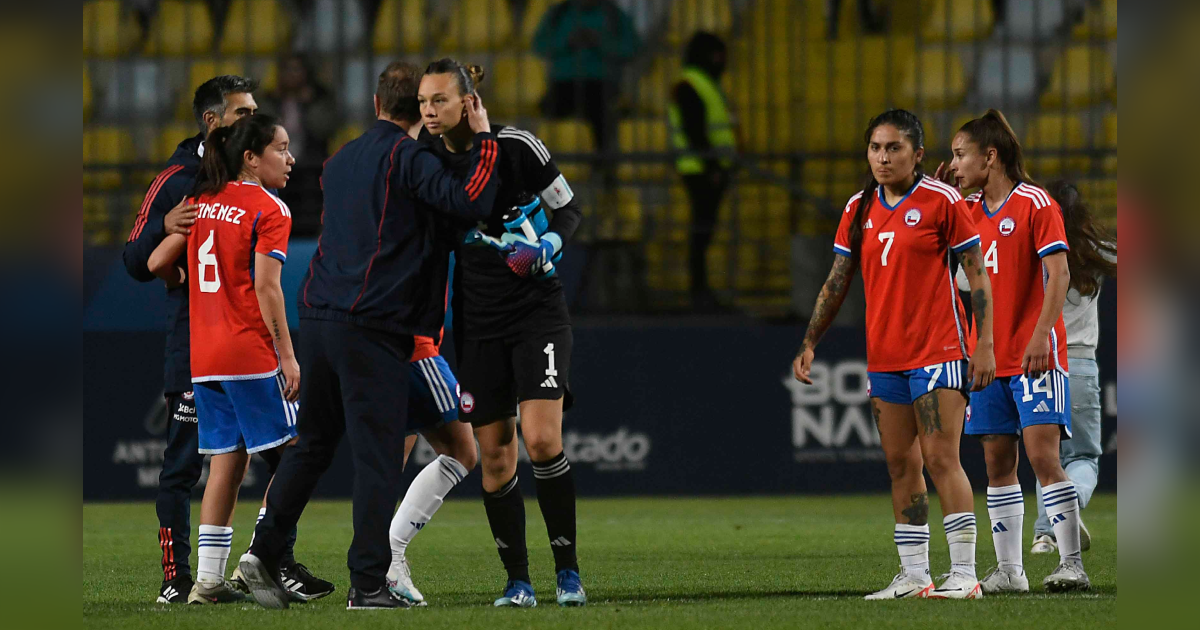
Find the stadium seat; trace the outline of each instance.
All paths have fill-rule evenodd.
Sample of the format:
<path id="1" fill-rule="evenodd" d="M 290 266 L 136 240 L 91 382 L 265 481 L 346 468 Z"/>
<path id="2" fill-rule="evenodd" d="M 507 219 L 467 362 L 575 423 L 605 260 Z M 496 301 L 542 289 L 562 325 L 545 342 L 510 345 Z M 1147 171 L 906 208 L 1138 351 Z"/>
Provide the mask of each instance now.
<path id="1" fill-rule="evenodd" d="M 110 226 L 107 197 L 102 195 L 83 195 L 83 233 L 85 237 L 85 244 L 89 246 L 103 246 L 112 244 L 115 240 L 113 231 Z"/>
<path id="2" fill-rule="evenodd" d="M 148 55 L 179 56 L 204 54 L 210 52 L 213 45 L 214 29 L 207 4 L 199 0 L 162 0 L 159 4 L 159 9 L 152 19 L 146 39 L 144 53 Z"/>
<path id="3" fill-rule="evenodd" d="M 82 140 L 82 162 L 85 169 L 83 176 L 83 189 L 88 190 L 106 190 L 120 187 L 122 180 L 121 172 L 115 168 L 110 170 L 89 170 L 89 167 L 113 167 L 136 160 L 136 151 L 133 137 L 127 129 L 115 127 L 93 127 L 84 129 Z"/>
<path id="4" fill-rule="evenodd" d="M 130 53 L 141 37 L 141 29 L 136 20 L 122 5 L 121 0 L 89 0 L 82 4 L 82 45 L 83 57 L 103 57 L 108 58 L 126 55 Z"/>
<path id="5" fill-rule="evenodd" d="M 1084 155 L 1065 155 L 1069 152 L 1079 152 L 1086 148 L 1086 142 L 1083 122 L 1079 116 L 1068 114 L 1043 114 L 1032 118 L 1025 136 L 1024 148 L 1035 156 L 1029 160 L 1030 170 L 1035 177 L 1045 179 L 1068 172 L 1082 172 L 1088 168 L 1089 160 Z"/>
<path id="6" fill-rule="evenodd" d="M 84 61 L 82 73 L 82 114 L 83 122 L 87 122 L 91 116 L 94 96 L 92 90 L 92 86 L 88 70 L 88 65 Z"/>
<path id="7" fill-rule="evenodd" d="M 642 240 L 642 209 L 641 198 L 638 188 L 625 186 L 609 192 L 598 193 L 595 203 L 584 204 L 584 221 L 590 226 L 586 235 L 598 241 L 613 241 L 638 242 Z"/>
<path id="8" fill-rule="evenodd" d="M 233 0 L 229 5 L 219 50 L 222 54 L 231 55 L 253 54 L 258 55 L 272 55 L 286 49 L 291 31 L 291 18 L 286 9 L 276 0 Z"/>
<path id="9" fill-rule="evenodd" d="M 1118 202 L 1117 182 L 1116 178 L 1084 178 L 1075 182 L 1082 198 L 1091 210 L 1093 215 L 1106 224 L 1115 227 L 1115 220 Z"/>
<path id="10" fill-rule="evenodd" d="M 993 29 L 994 19 L 992 0 L 932 0 L 926 10 L 928 16 L 922 29 L 922 38 L 931 43 L 948 42 L 968 42 L 986 38 Z"/>
<path id="11" fill-rule="evenodd" d="M 501 50 L 508 44 L 512 35 L 512 16 L 510 12 L 508 0 L 458 0 L 452 7 L 447 23 L 445 33 L 438 48 L 450 51 L 472 52 Z"/>
<path id="12" fill-rule="evenodd" d="M 936 48 L 921 51 L 903 80 L 900 101 L 905 107 L 921 110 L 949 109 L 962 101 L 966 92 L 966 83 L 963 66 L 958 54 L 953 51 Z"/>
<path id="13" fill-rule="evenodd" d="M 484 68 L 487 72 L 481 93 L 489 110 L 495 110 L 498 119 L 507 119 L 536 116 L 547 86 L 545 61 L 531 54 L 495 55 L 493 66 Z"/>
<path id="14" fill-rule="evenodd" d="M 330 140 L 327 149 L 331 156 L 343 147 L 347 143 L 359 137 L 365 132 L 365 128 L 361 124 L 350 123 L 340 129 Z"/>
<path id="15" fill-rule="evenodd" d="M 732 27 L 733 15 L 729 0 L 674 0 L 669 10 L 667 32 L 667 42 L 676 47 L 685 45 L 696 31 L 707 31 L 726 38 Z"/>
<path id="16" fill-rule="evenodd" d="M 1092 3 L 1088 4 L 1083 16 L 1083 20 L 1072 29 L 1073 38 L 1080 41 L 1088 41 L 1100 39 L 1114 41 L 1118 39 L 1118 17 L 1117 0 L 1101 0 L 1099 7 Z"/>
<path id="17" fill-rule="evenodd" d="M 518 38 L 522 49 L 529 49 L 535 34 L 548 8 L 558 3 L 558 0 L 527 0 L 519 29 Z"/>
<path id="18" fill-rule="evenodd" d="M 901 84 L 901 79 L 913 61 L 915 54 L 915 41 L 910 38 L 862 37 L 852 41 L 824 42 L 812 42 L 805 46 L 798 67 L 792 76 L 797 85 L 798 96 L 807 104 L 818 107 L 830 104 L 845 105 L 861 104 L 867 110 L 882 110 L 887 103 L 896 100 Z"/>
<path id="19" fill-rule="evenodd" d="M 1116 87 L 1115 71 L 1110 62 L 1107 50 L 1103 47 L 1084 45 L 1073 45 L 1067 49 L 1054 65 L 1049 85 L 1040 99 L 1041 106 L 1048 109 L 1061 107 L 1082 108 L 1102 102 L 1115 93 Z"/>
<path id="20" fill-rule="evenodd" d="M 1023 41 L 1045 40 L 1053 37 L 1066 19 L 1066 10 L 1063 0 L 1006 0 L 1004 27 L 1012 40 Z"/>
<path id="21" fill-rule="evenodd" d="M 634 180 L 658 183 L 673 176 L 672 160 L 669 154 L 668 132 L 666 122 L 658 117 L 649 119 L 631 119 L 619 121 L 618 130 L 618 142 L 620 153 L 663 153 L 662 161 L 649 162 L 642 160 L 633 161 L 621 160 L 617 170 L 618 178 L 622 180 Z"/>
<path id="22" fill-rule="evenodd" d="M 804 162 L 800 183 L 805 192 L 814 197 L 828 199 L 832 206 L 840 209 L 855 192 L 861 189 L 868 169 L 865 159 L 842 158 L 829 160 L 808 160 Z"/>
<path id="23" fill-rule="evenodd" d="M 798 110 L 794 113 L 799 122 L 799 149 L 811 152 L 865 152 L 863 133 L 871 117 L 879 113 L 852 107 L 823 107 Z"/>
<path id="24" fill-rule="evenodd" d="M 177 122 L 169 124 L 159 129 L 152 158 L 156 164 L 163 164 L 172 156 L 180 142 L 191 137 L 196 136 L 199 132 L 198 124 Z"/>
<path id="25" fill-rule="evenodd" d="M 976 76 L 978 94 L 984 103 L 999 103 L 1003 102 L 1032 103 L 1037 95 L 1037 76 L 1035 55 L 1032 48 L 1018 44 L 990 45 L 984 49 Z"/>
<path id="26" fill-rule="evenodd" d="M 373 38 L 373 48 L 376 53 L 389 54 L 400 52 L 415 53 L 423 50 L 427 29 L 425 0 L 383 0 L 375 18 Z"/>
<path id="27" fill-rule="evenodd" d="M 1117 113 L 1114 112 L 1106 115 L 1103 122 L 1102 141 L 1098 143 L 1101 147 L 1112 152 L 1112 155 L 1104 157 L 1104 168 L 1105 172 L 1113 175 L 1117 175 L 1117 119 L 1118 121 Z"/>
<path id="28" fill-rule="evenodd" d="M 586 179 L 590 171 L 588 162 L 595 153 L 595 143 L 590 125 L 580 120 L 569 119 L 544 121 L 534 133 L 546 145 L 559 168 L 568 181 L 581 182 Z"/>
<path id="29" fill-rule="evenodd" d="M 635 108 L 638 113 L 650 115 L 664 115 L 669 104 L 674 86 L 678 81 L 681 61 L 677 55 L 661 55 L 655 57 L 643 75 L 639 78 L 636 93 L 631 96 L 635 104 Z"/>
<path id="30" fill-rule="evenodd" d="M 313 15 L 319 18 L 312 20 L 315 50 L 322 53 L 334 53 L 344 50 L 358 50 L 368 28 L 363 13 L 362 3 L 357 0 L 314 0 Z"/>

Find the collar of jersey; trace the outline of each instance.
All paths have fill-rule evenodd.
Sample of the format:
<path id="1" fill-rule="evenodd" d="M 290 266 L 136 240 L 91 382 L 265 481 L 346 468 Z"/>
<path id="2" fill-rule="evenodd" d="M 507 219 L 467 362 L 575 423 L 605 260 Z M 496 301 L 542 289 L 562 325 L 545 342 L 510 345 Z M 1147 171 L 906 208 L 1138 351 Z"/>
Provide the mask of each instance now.
<path id="1" fill-rule="evenodd" d="M 905 202 L 910 195 L 915 191 L 921 180 L 921 176 L 915 177 L 915 179 L 913 184 L 904 195 L 902 198 L 897 201 L 895 205 L 889 205 L 886 201 L 886 196 L 882 184 L 878 189 L 878 197 L 881 204 L 890 211 L 894 211 L 898 207 Z"/>
<path id="2" fill-rule="evenodd" d="M 998 214 L 1011 198 L 1017 189 L 1022 185 L 1021 181 L 1016 184 L 1002 203 L 997 207 L 995 211 L 989 211 L 985 197 L 981 194 L 980 201 L 981 199 L 983 211 L 987 217 L 992 218 Z"/>

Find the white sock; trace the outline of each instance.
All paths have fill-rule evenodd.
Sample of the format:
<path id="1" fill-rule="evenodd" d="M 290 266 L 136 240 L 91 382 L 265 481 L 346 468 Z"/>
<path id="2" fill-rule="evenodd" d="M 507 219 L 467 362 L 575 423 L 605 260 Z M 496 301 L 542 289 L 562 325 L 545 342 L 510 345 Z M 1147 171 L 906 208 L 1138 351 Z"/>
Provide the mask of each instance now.
<path id="1" fill-rule="evenodd" d="M 992 528 L 992 536 L 999 567 L 1021 575 L 1023 571 L 1023 528 L 1024 502 L 1020 484 L 987 488 L 987 505 Z"/>
<path id="2" fill-rule="evenodd" d="M 926 583 L 930 582 L 929 543 L 930 531 L 928 525 L 895 524 L 894 541 L 897 547 L 903 569 L 908 575 Z"/>
<path id="3" fill-rule="evenodd" d="M 233 533 L 233 528 L 201 524 L 199 528 L 197 581 L 210 585 L 220 584 L 224 581 L 227 561 L 229 556 Z"/>
<path id="4" fill-rule="evenodd" d="M 1053 528 L 1062 560 L 1072 559 L 1079 560 L 1081 551 L 1078 501 L 1074 483 L 1069 480 L 1042 487 L 1044 504 L 1047 516 Z"/>
<path id="5" fill-rule="evenodd" d="M 970 512 L 965 512 L 946 515 L 943 522 L 951 560 L 951 571 L 963 574 L 976 578 L 975 555 L 977 535 L 976 518 L 975 514 Z"/>
<path id="6" fill-rule="evenodd" d="M 405 553 L 408 545 L 421 529 L 425 526 L 442 504 L 445 497 L 469 472 L 463 465 L 453 458 L 446 455 L 442 455 L 422 469 L 411 484 L 394 516 L 390 528 L 390 540 L 393 563 L 398 563 Z"/>

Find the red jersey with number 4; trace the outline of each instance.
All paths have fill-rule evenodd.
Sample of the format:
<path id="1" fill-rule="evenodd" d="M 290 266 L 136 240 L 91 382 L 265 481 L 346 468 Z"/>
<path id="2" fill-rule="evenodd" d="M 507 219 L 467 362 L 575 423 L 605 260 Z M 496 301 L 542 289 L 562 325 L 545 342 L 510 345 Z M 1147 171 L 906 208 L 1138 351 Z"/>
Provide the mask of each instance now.
<path id="1" fill-rule="evenodd" d="M 964 308 L 958 296 L 951 270 L 953 257 L 980 242 L 967 204 L 954 188 L 926 177 L 918 179 L 902 199 L 892 207 L 887 204 L 881 188 L 862 218 L 863 235 L 860 262 L 865 291 L 868 371 L 877 372 L 904 371 L 970 357 L 976 343 L 967 334 Z M 861 192 L 851 198 L 846 206 L 835 238 L 834 251 L 839 255 L 850 256 L 850 227 L 862 200 Z"/>
<path id="2" fill-rule="evenodd" d="M 285 262 L 292 221 L 290 211 L 284 203 L 256 184 L 247 182 L 231 182 L 218 194 L 201 196 L 195 200 L 201 207 L 188 239 L 188 267 L 192 382 L 243 380 L 270 377 L 279 371 L 279 360 L 271 335 L 263 320 L 254 286 L 254 256 L 260 253 Z"/>
<path id="3" fill-rule="evenodd" d="M 1019 182 L 1000 206 L 992 211 L 978 192 L 967 198 L 980 234 L 985 266 L 989 274 L 995 303 L 993 324 L 998 377 L 1020 375 L 1022 359 L 1036 327 L 1045 298 L 1045 273 L 1041 259 L 1045 256 L 1068 249 L 1062 212 L 1058 203 L 1042 188 Z M 1061 313 L 1050 335 L 1050 347 L 1059 369 L 1066 372 L 1068 364 L 1065 324 Z"/>

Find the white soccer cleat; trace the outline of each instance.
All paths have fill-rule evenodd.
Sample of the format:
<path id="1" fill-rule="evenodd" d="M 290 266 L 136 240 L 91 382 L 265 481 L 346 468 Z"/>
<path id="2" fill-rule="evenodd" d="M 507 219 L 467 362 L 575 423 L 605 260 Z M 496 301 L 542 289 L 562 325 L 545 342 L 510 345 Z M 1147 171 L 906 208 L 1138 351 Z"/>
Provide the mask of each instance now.
<path id="1" fill-rule="evenodd" d="M 1088 551 L 1091 546 L 1091 534 L 1080 517 L 1079 523 L 1080 527 L 1080 537 L 1081 551 Z"/>
<path id="2" fill-rule="evenodd" d="M 1003 568 L 996 567 L 979 582 L 983 592 L 989 594 L 1016 592 L 1024 593 L 1029 591 L 1029 580 L 1023 571 L 1019 574 Z"/>
<path id="3" fill-rule="evenodd" d="M 981 599 L 984 594 L 980 583 L 975 577 L 956 572 L 951 572 L 940 587 L 935 588 L 926 596 L 931 599 Z"/>
<path id="4" fill-rule="evenodd" d="M 1043 534 L 1035 537 L 1031 550 L 1031 554 L 1048 554 L 1057 552 L 1057 542 L 1053 537 Z"/>
<path id="5" fill-rule="evenodd" d="M 927 576 L 924 580 L 913 576 L 902 570 L 894 578 L 889 586 L 879 591 L 866 595 L 864 600 L 887 600 L 907 598 L 926 598 L 935 586 Z"/>
<path id="6" fill-rule="evenodd" d="M 1090 580 L 1084 569 L 1081 560 L 1067 560 L 1060 563 L 1054 572 L 1044 579 L 1043 584 L 1047 591 L 1056 593 L 1074 591 L 1085 591 L 1090 589 Z"/>
<path id="7" fill-rule="evenodd" d="M 415 607 L 428 605 L 420 591 L 416 588 L 411 579 L 411 572 L 405 557 L 401 556 L 398 562 L 394 560 L 389 568 L 386 579 L 388 588 L 393 594 L 412 603 Z"/>

